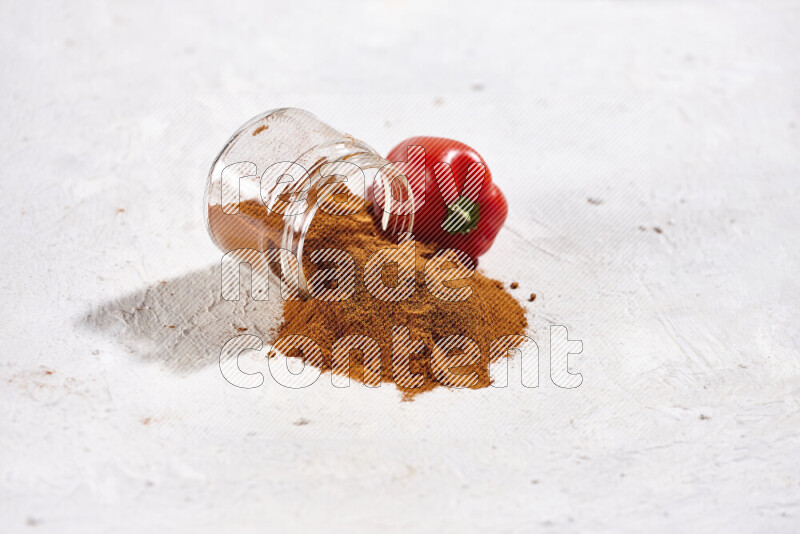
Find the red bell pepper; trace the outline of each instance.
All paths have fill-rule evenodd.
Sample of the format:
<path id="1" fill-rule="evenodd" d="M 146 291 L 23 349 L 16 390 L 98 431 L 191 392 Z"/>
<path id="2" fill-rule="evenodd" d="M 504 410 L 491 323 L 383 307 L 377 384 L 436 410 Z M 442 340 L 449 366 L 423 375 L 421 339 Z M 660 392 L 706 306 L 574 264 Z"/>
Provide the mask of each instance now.
<path id="1" fill-rule="evenodd" d="M 501 191 L 492 181 L 491 174 L 482 157 L 468 145 L 451 139 L 420 136 L 405 140 L 390 151 L 387 160 L 394 162 L 405 162 L 417 150 L 408 147 L 419 146 L 424 148 L 424 176 L 423 165 L 407 163 L 400 166 L 410 183 L 415 205 L 413 231 L 415 239 L 421 242 L 433 243 L 442 248 L 454 248 L 466 252 L 473 260 L 488 251 L 504 222 L 508 211 L 507 201 Z"/>

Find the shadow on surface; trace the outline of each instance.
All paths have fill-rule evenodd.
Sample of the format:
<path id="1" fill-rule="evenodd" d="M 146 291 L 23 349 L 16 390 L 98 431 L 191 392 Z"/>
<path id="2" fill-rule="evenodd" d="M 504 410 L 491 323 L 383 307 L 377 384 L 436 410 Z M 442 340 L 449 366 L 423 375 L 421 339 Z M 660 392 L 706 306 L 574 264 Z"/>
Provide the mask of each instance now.
<path id="1" fill-rule="evenodd" d="M 144 289 L 99 305 L 80 318 L 78 322 L 83 327 L 115 339 L 132 353 L 146 360 L 159 362 L 174 372 L 189 372 L 211 364 L 217 364 L 222 346 L 231 338 L 244 333 L 259 336 L 267 344 L 281 324 L 283 303 L 278 293 L 268 301 L 253 301 L 243 290 L 239 301 L 224 301 L 220 295 L 220 265 L 211 267 L 153 285 Z M 279 283 L 271 276 L 271 286 L 277 287 Z M 249 282 L 243 278 L 243 287 L 249 287 Z"/>

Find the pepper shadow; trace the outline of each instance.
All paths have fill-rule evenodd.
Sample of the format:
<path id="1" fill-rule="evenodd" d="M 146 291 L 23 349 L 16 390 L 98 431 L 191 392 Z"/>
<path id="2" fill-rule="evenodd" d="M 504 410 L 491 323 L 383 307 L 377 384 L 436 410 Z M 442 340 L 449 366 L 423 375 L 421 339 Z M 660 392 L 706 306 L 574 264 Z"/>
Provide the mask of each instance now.
<path id="1" fill-rule="evenodd" d="M 246 333 L 261 337 L 265 344 L 274 336 L 282 321 L 283 303 L 278 289 L 280 282 L 270 274 L 270 297 L 268 301 L 254 301 L 244 289 L 250 287 L 249 274 L 243 275 L 239 301 L 227 301 L 221 298 L 220 266 L 217 265 L 152 285 L 142 290 L 99 304 L 78 320 L 80 326 L 116 340 L 131 353 L 149 361 L 162 363 L 169 370 L 181 373 L 188 373 L 212 364 L 218 364 L 221 348 L 232 337 Z"/>

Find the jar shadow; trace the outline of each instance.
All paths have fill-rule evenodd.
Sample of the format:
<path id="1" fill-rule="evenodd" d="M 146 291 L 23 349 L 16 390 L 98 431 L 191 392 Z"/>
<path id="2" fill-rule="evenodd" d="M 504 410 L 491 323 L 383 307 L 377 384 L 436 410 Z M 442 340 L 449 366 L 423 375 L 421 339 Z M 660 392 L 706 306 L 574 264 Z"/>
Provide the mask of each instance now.
<path id="1" fill-rule="evenodd" d="M 275 335 L 283 317 L 283 303 L 279 291 L 280 283 L 274 275 L 270 275 L 270 298 L 266 301 L 254 301 L 244 289 L 250 287 L 249 274 L 243 272 L 239 301 L 225 301 L 221 295 L 220 265 L 216 265 L 178 277 L 162 281 L 143 289 L 98 305 L 77 320 L 79 326 L 117 341 L 130 353 L 148 361 L 162 364 L 167 370 L 179 373 L 189 373 L 210 365 L 218 365 L 221 348 L 230 339 L 238 335 L 247 334 L 259 336 L 266 343 Z"/>

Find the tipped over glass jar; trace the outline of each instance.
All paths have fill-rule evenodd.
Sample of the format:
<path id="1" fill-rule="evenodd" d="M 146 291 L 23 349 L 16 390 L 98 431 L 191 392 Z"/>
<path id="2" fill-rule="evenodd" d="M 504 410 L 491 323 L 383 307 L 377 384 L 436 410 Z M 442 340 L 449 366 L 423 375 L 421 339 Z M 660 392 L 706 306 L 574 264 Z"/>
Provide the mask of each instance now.
<path id="1" fill-rule="evenodd" d="M 405 176 L 367 144 L 329 126 L 310 113 L 299 109 L 281 107 L 251 119 L 236 131 L 216 158 L 209 173 L 205 197 L 207 227 L 214 242 L 225 253 L 240 250 L 261 251 L 281 249 L 290 253 L 296 261 L 290 261 L 287 255 L 281 255 L 279 274 L 296 285 L 301 295 L 309 294 L 303 266 L 303 248 L 306 234 L 319 208 L 336 215 L 346 215 L 364 209 L 369 210 L 382 229 L 390 233 L 412 232 L 415 198 Z M 251 262 L 253 270 L 269 267 Z"/>

